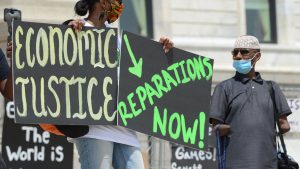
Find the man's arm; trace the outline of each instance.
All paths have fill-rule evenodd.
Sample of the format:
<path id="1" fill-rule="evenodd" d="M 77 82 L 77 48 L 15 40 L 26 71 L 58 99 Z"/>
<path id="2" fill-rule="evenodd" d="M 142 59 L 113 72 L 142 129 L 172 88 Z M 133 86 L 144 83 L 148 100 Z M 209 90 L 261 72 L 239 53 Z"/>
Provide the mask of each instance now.
<path id="1" fill-rule="evenodd" d="M 6 98 L 8 97 L 9 99 L 9 92 L 5 90 L 7 89 L 6 85 L 8 84 L 7 81 L 8 76 L 9 72 L 9 66 L 6 59 L 4 54 L 0 48 L 0 91 L 2 95 Z"/>
<path id="2" fill-rule="evenodd" d="M 12 70 L 11 67 L 8 75 L 8 78 L 6 79 L 4 83 L 5 83 L 4 86 L 4 91 L 2 93 L 4 97 L 10 100 L 13 100 L 13 91 L 12 76 Z"/>
<path id="3" fill-rule="evenodd" d="M 2 94 L 3 96 L 4 94 L 4 92 L 7 79 L 3 79 L 5 80 L 0 80 L 0 91 Z"/>
<path id="4" fill-rule="evenodd" d="M 287 121 L 287 116 L 285 115 L 283 115 L 279 117 L 279 122 L 282 133 L 282 134 L 286 133 L 290 130 L 290 126 L 288 120 Z"/>
<path id="5" fill-rule="evenodd" d="M 13 91 L 12 74 L 12 63 L 9 63 L 11 64 L 10 69 L 6 80 L 4 80 L 3 85 L 3 89 L 2 93 L 4 97 L 10 100 L 13 100 Z M 12 42 L 9 42 L 6 49 L 7 56 L 10 58 L 12 57 Z M 11 62 L 11 58 L 10 61 Z"/>

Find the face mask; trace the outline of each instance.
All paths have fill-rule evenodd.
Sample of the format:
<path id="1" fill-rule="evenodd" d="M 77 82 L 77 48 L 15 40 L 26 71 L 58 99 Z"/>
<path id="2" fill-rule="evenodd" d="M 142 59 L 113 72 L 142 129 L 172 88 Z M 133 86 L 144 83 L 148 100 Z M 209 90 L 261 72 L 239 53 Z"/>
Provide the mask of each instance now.
<path id="1" fill-rule="evenodd" d="M 250 72 L 253 67 L 252 63 L 251 62 L 256 55 L 256 53 L 253 57 L 253 58 L 245 60 L 234 60 L 233 62 L 233 66 L 236 70 L 238 72 L 242 74 L 246 74 Z"/>
<path id="2" fill-rule="evenodd" d="M 117 20 L 120 16 L 124 8 L 124 5 L 118 0 L 112 0 L 111 5 L 111 10 L 108 14 L 108 18 L 107 16 L 108 20 L 107 18 L 108 23 L 111 23 Z"/>

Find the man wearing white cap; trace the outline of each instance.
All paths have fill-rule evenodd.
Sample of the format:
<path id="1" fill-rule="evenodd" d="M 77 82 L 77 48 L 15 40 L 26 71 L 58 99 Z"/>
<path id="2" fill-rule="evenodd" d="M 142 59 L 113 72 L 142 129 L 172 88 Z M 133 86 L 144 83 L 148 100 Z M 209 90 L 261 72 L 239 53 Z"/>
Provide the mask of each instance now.
<path id="1" fill-rule="evenodd" d="M 233 66 L 236 71 L 235 76 L 222 82 L 216 86 L 212 98 L 210 116 L 210 121 L 215 129 L 219 129 L 222 141 L 226 141 L 225 146 L 225 158 L 223 160 L 227 169 L 277 169 L 276 146 L 276 140 L 274 110 L 270 89 L 270 85 L 261 77 L 260 73 L 255 72 L 255 66 L 261 57 L 259 41 L 253 36 L 244 35 L 237 38 L 235 42 L 233 52 L 232 50 Z M 286 117 L 292 113 L 288 105 L 285 97 L 277 84 L 273 82 L 273 86 L 276 105 L 278 111 L 281 128 L 284 133 L 289 131 L 290 127 Z"/>

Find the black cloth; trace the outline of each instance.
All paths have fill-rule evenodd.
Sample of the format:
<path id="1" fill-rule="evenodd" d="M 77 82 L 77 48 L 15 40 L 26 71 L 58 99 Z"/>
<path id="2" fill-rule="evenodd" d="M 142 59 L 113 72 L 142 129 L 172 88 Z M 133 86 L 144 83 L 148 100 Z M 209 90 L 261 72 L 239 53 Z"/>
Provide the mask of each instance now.
<path id="1" fill-rule="evenodd" d="M 3 80 L 5 80 L 7 77 L 9 71 L 9 67 L 6 59 L 4 54 L 2 50 L 0 48 L 0 81 Z"/>
<path id="2" fill-rule="evenodd" d="M 224 81 L 217 85 L 214 91 L 212 98 L 210 116 L 211 119 L 216 119 L 231 126 L 228 138 L 229 139 L 226 156 L 226 168 L 231 169 L 277 169 L 276 148 L 275 119 L 274 118 L 274 109 L 268 84 L 262 79 L 260 74 L 256 72 L 256 78 L 252 80 L 246 76 L 237 72 L 234 77 Z M 276 105 L 280 115 L 289 115 L 291 111 L 288 105 L 285 97 L 277 84 L 274 82 L 274 88 L 276 101 Z"/>

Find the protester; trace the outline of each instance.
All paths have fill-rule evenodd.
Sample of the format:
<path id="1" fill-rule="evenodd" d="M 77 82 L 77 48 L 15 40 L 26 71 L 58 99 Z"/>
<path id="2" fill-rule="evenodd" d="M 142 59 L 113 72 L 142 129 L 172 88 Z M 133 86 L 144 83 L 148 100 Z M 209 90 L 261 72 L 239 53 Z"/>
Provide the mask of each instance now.
<path id="1" fill-rule="evenodd" d="M 260 47 L 259 42 L 256 37 L 246 35 L 238 37 L 234 44 L 234 48 L 232 52 L 233 62 L 233 66 L 236 70 L 235 76 L 218 84 L 215 89 L 213 94 L 211 103 L 210 120 L 214 127 L 221 123 L 220 132 L 224 139 L 228 140 L 228 144 L 226 150 L 226 169 L 277 169 L 275 121 L 273 102 L 271 97 L 270 86 L 261 76 L 259 72 L 255 72 L 255 66 L 261 57 Z M 274 82 L 273 87 L 275 92 L 276 104 L 278 110 L 280 125 L 284 133 L 289 131 L 290 127 L 287 118 L 291 111 L 283 94 L 278 85 Z"/>
<path id="2" fill-rule="evenodd" d="M 11 71 L 8 64 L 4 54 L 2 50 L 0 48 L 0 91 L 5 98 L 11 100 L 12 98 L 12 93 L 13 93 L 11 89 L 13 89 L 12 88 L 8 86 L 12 83 L 8 82 L 8 76 L 11 79 Z M 5 169 L 7 168 L 5 163 L 2 157 L 2 155 L 0 152 L 0 169 Z"/>
<path id="3" fill-rule="evenodd" d="M 82 137 L 78 138 L 72 140 L 76 145 L 79 154 L 81 166 L 82 169 L 110 169 L 112 163 L 114 168 L 115 169 L 143 169 L 144 167 L 142 155 L 139 149 L 140 145 L 135 132 L 121 127 L 102 125 L 91 125 L 87 134 Z M 73 21 L 70 25 L 77 29 L 81 29 L 81 24 L 84 23 L 84 26 L 91 27 L 104 27 L 106 22 L 111 23 L 118 19 L 123 9 L 123 5 L 121 1 L 117 0 L 79 0 L 75 6 L 75 11 L 77 15 L 84 16 L 88 13 L 88 17 L 83 21 Z M 168 38 L 162 37 L 160 41 L 166 53 L 173 46 L 173 44 Z"/>
<path id="4" fill-rule="evenodd" d="M 105 125 L 78 126 L 71 126 L 61 125 L 56 127 L 65 135 L 80 135 L 83 133 L 88 133 L 81 137 L 70 139 L 70 141 L 75 143 L 79 156 L 79 160 L 81 164 L 81 169 L 110 169 L 112 164 L 115 169 L 143 169 L 144 165 L 139 142 L 135 132 L 126 129 L 122 127 Z M 105 27 L 107 23 L 111 23 L 118 19 L 122 12 L 123 8 L 122 0 L 79 0 L 76 4 L 74 9 L 77 15 L 84 16 L 88 13 L 88 17 L 84 20 L 68 21 L 64 23 L 68 23 L 78 31 L 84 26 L 91 27 Z M 167 37 L 161 37 L 159 41 L 162 45 L 163 50 L 167 52 L 173 47 L 173 43 Z M 11 54 L 12 46 L 10 42 L 8 53 Z M 79 133 L 76 134 L 77 130 Z"/>

